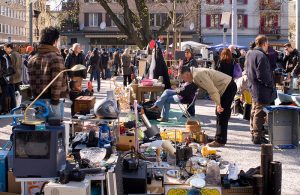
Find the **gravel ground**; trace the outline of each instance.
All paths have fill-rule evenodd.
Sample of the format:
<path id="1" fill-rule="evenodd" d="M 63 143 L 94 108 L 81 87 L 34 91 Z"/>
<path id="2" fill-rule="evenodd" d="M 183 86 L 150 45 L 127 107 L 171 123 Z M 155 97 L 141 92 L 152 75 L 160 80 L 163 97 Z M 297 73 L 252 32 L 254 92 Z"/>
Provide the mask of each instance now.
<path id="1" fill-rule="evenodd" d="M 224 160 L 231 162 L 235 162 L 240 168 L 246 171 L 250 168 L 260 166 L 260 146 L 253 145 L 250 139 L 249 126 L 249 122 L 244 120 L 239 116 L 232 116 L 229 124 L 228 139 L 226 146 L 218 149 L 218 152 Z M 295 195 L 299 195 L 300 193 L 299 177 L 300 173 L 300 149 L 290 149 L 288 150 L 274 150 L 274 160 L 282 162 L 283 167 L 282 184 L 282 194 Z M 196 113 L 202 124 L 202 129 L 204 129 L 209 136 L 213 136 L 215 133 L 215 124 L 214 103 L 208 100 L 198 100 L 196 103 Z M 7 140 L 8 140 L 11 133 L 11 129 L 9 125 L 11 121 L 10 119 L 0 119 L 0 146 Z M 109 90 L 112 84 L 108 80 L 104 81 L 101 81 L 101 93 L 94 93 L 98 100 L 106 97 L 106 91 Z M 65 116 L 70 117 L 70 103 L 67 101 L 65 111 Z M 94 81 L 94 88 L 96 87 L 96 83 Z M 176 104 L 172 107 L 176 108 Z"/>

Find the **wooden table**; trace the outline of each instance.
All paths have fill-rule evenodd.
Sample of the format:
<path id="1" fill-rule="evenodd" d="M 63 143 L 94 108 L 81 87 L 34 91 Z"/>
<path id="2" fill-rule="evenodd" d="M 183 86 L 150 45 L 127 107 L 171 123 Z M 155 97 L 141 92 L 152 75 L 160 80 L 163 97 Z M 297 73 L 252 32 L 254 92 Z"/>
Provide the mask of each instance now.
<path id="1" fill-rule="evenodd" d="M 162 92 L 164 91 L 164 87 L 162 86 L 143 86 L 139 85 L 137 88 L 137 99 L 138 103 L 143 102 L 144 100 L 144 93 L 148 92 L 159 93 L 157 92 Z"/>

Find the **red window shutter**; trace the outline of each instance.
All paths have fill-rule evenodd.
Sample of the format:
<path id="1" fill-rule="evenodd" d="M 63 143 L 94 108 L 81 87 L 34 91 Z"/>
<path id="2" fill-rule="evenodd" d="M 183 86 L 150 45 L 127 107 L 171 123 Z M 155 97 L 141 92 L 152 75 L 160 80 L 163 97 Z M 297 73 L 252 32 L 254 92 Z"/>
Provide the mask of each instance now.
<path id="1" fill-rule="evenodd" d="M 264 19 L 265 21 L 264 16 L 261 16 L 260 19 L 260 33 L 263 33 L 264 35 Z"/>
<path id="2" fill-rule="evenodd" d="M 244 4 L 248 4 L 248 0 L 244 0 Z"/>
<path id="3" fill-rule="evenodd" d="M 243 18 L 244 22 L 243 20 L 244 24 L 244 28 L 248 28 L 248 15 L 244 15 Z"/>
<path id="4" fill-rule="evenodd" d="M 209 4 L 210 4 L 210 0 L 206 0 L 206 3 Z"/>
<path id="5" fill-rule="evenodd" d="M 221 28 L 221 22 L 222 14 L 219 14 L 219 16 L 218 27 Z"/>
<path id="6" fill-rule="evenodd" d="M 85 27 L 89 26 L 89 13 L 84 13 L 84 25 Z"/>
<path id="7" fill-rule="evenodd" d="M 211 15 L 206 15 L 206 27 L 209 28 L 211 27 Z"/>
<path id="8" fill-rule="evenodd" d="M 278 19 L 278 15 L 274 16 L 274 26 L 277 27 L 278 27 L 279 23 Z"/>
<path id="9" fill-rule="evenodd" d="M 224 0 L 220 0 L 220 4 L 224 4 Z"/>
<path id="10" fill-rule="evenodd" d="M 230 4 L 232 4 L 232 0 L 230 0 Z"/>
<path id="11" fill-rule="evenodd" d="M 232 13 L 230 16 L 230 24 L 229 25 L 231 29 L 232 26 Z"/>

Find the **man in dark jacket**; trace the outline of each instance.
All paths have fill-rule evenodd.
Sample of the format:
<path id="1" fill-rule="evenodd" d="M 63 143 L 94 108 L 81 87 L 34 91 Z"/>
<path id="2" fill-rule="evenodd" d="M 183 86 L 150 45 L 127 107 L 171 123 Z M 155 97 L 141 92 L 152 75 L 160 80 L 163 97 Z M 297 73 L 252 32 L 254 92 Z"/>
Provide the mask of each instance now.
<path id="1" fill-rule="evenodd" d="M 109 57 L 109 55 L 103 47 L 101 57 L 101 67 L 100 65 L 102 78 L 104 80 L 106 80 L 107 72 Z"/>
<path id="2" fill-rule="evenodd" d="M 67 56 L 65 61 L 65 65 L 66 69 L 70 69 L 71 68 L 75 65 L 79 64 L 83 65 L 87 64 L 85 62 L 85 57 L 81 50 L 80 44 L 76 43 L 74 43 L 72 48 L 72 52 L 70 52 Z M 86 70 L 81 70 L 83 71 L 69 72 L 68 71 L 68 75 L 71 80 L 79 80 L 81 83 L 82 81 L 82 80 L 86 78 L 87 74 Z"/>
<path id="3" fill-rule="evenodd" d="M 286 69 L 288 73 L 290 73 L 292 77 L 297 77 L 300 73 L 300 58 L 299 53 L 297 49 L 293 49 L 293 48 L 290 43 L 288 43 L 284 45 L 285 51 L 285 56 L 283 60 Z"/>
<path id="4" fill-rule="evenodd" d="M 260 144 L 269 142 L 265 138 L 264 133 L 264 129 L 263 125 L 265 122 L 266 113 L 263 110 L 264 107 L 269 105 L 275 100 L 276 96 L 276 92 L 273 75 L 272 69 L 270 64 L 266 53 L 268 50 L 268 41 L 267 37 L 261 35 L 256 38 L 256 48 L 248 52 L 246 58 L 246 62 L 248 81 L 249 89 L 251 93 L 252 97 L 252 108 L 251 112 L 250 125 L 252 137 L 253 144 Z"/>

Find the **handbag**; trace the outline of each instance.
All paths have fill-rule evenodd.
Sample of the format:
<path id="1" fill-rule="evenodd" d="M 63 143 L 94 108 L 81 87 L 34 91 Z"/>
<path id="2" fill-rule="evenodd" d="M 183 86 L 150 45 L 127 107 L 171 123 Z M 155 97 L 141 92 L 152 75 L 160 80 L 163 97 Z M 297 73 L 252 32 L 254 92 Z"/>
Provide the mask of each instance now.
<path id="1" fill-rule="evenodd" d="M 87 73 L 91 74 L 92 72 L 92 67 L 93 66 L 89 65 L 87 71 Z"/>
<path id="2" fill-rule="evenodd" d="M 233 78 L 236 79 L 242 77 L 242 71 L 241 67 L 239 63 L 235 63 L 234 66 L 233 74 Z"/>

